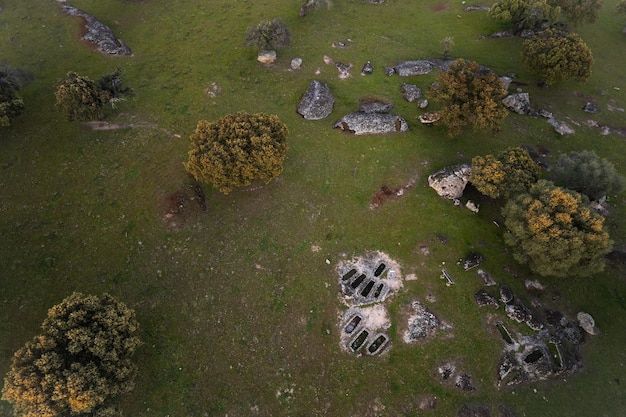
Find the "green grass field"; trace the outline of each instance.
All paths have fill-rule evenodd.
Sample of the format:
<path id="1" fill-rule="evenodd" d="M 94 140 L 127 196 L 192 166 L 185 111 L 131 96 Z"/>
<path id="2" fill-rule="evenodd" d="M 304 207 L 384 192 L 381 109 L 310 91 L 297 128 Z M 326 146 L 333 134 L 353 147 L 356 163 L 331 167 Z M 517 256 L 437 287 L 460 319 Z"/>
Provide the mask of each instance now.
<path id="1" fill-rule="evenodd" d="M 568 82 L 543 90 L 521 65 L 518 40 L 479 40 L 480 35 L 503 29 L 481 11 L 465 13 L 460 0 L 437 12 L 438 0 L 392 0 L 377 6 L 358 0 L 335 0 L 330 10 L 320 9 L 299 18 L 300 0 L 175 1 L 74 0 L 72 4 L 98 17 L 132 48 L 134 57 L 107 58 L 79 41 L 80 21 L 63 15 L 56 1 L 4 0 L 0 14 L 0 61 L 32 72 L 36 79 L 21 91 L 27 111 L 0 134 L 0 375 L 8 371 L 13 352 L 37 334 L 48 309 L 74 291 L 100 294 L 107 291 L 136 310 L 144 343 L 137 356 L 140 372 L 134 392 L 121 400 L 126 416 L 453 416 L 462 404 L 487 404 L 497 417 L 497 405 L 506 404 L 519 416 L 623 416 L 625 412 L 626 279 L 624 268 L 610 267 L 593 278 L 557 281 L 538 278 L 549 287 L 539 300 L 573 317 L 581 310 L 591 313 L 602 333 L 587 339 L 582 351 L 584 369 L 565 378 L 513 387 L 496 387 L 496 367 L 504 343 L 489 320 L 489 314 L 504 317 L 502 309 L 490 313 L 477 307 L 472 295 L 483 286 L 474 271 L 465 272 L 455 263 L 470 250 L 479 250 L 487 258 L 483 266 L 499 283 L 507 283 L 527 302 L 523 278 L 536 278 L 504 252 L 499 206 L 484 200 L 479 214 L 455 207 L 427 186 L 427 175 L 443 167 L 522 144 L 547 147 L 549 162 L 563 151 L 593 149 L 626 173 L 626 141 L 617 134 L 603 136 L 583 123 L 590 118 L 612 126 L 626 126 L 626 113 L 606 107 L 626 107 L 626 37 L 620 32 L 626 20 L 614 13 L 617 0 L 606 1 L 598 22 L 577 30 L 595 54 L 594 74 L 586 84 Z M 573 136 L 561 137 L 543 120 L 511 114 L 501 133 L 470 132 L 450 140 L 443 129 L 420 125 L 416 107 L 402 100 L 399 86 L 406 81 L 426 89 L 436 75 L 405 79 L 384 76 L 382 68 L 402 60 L 440 57 L 440 41 L 448 35 L 454 38 L 453 56 L 479 61 L 500 73 L 517 72 L 534 105 L 551 110 L 558 119 L 579 123 Z M 276 113 L 289 128 L 289 148 L 282 176 L 265 187 L 223 195 L 206 185 L 207 212 L 190 204 L 175 229 L 162 219 L 173 193 L 188 192 L 190 181 L 182 165 L 197 121 L 241 111 Z M 339 291 L 335 266 L 339 261 L 379 249 L 401 264 L 403 275 L 417 274 L 390 303 L 392 349 L 382 357 L 356 357 L 341 351 L 338 337 Z M 107 117 L 109 121 L 143 126 L 113 131 L 92 131 L 77 123 L 69 123 L 54 108 L 54 83 L 71 70 L 95 79 L 120 67 L 136 95 Z M 372 95 L 389 98 L 411 127 L 405 135 L 353 137 L 331 129 L 333 122 L 357 108 L 359 98 Z M 262 67 L 243 39 L 247 27 L 275 16 L 284 20 L 292 33 L 292 44 L 272 67 Z M 454 327 L 419 345 L 405 345 L 401 339 L 403 307 L 432 293 L 439 300 L 428 308 Z M 328 83 L 337 100 L 330 118 L 316 122 L 303 120 L 295 110 L 300 97 L 313 78 Z M 444 361 L 454 361 L 474 378 L 477 390 L 468 394 L 438 380 L 435 368 Z M 626 248 L 625 199 L 610 195 L 611 215 L 606 219 L 617 250 Z M 370 201 L 381 186 L 399 187 L 417 175 L 417 184 L 402 197 L 370 211 Z M 340 80 L 336 68 L 324 64 L 323 56 L 354 64 L 352 79 Z M 438 276 L 444 261 L 458 283 L 447 288 Z M 599 115 L 587 115 L 580 108 L 592 98 L 603 109 Z M 431 394 L 439 398 L 435 410 L 420 410 L 420 401 Z M 369 59 L 376 68 L 372 76 L 360 77 L 360 67 Z M 293 57 L 304 59 L 301 71 L 287 70 Z M 12 416 L 10 404 L 0 401 L 0 416 Z M 331 48 L 331 43 L 349 39 L 347 48 Z M 221 88 L 216 97 L 207 95 L 214 82 Z M 419 254 L 420 245 L 429 245 L 430 255 Z M 436 243 L 439 233 L 447 237 L 448 245 Z"/>

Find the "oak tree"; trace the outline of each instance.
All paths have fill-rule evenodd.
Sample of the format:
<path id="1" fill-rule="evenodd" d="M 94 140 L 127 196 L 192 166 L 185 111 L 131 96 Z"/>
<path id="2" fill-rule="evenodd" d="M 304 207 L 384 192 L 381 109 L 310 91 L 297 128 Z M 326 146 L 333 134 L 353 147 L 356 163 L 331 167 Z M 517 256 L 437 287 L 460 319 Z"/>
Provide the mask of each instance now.
<path id="1" fill-rule="evenodd" d="M 616 194 L 621 192 L 624 188 L 626 180 L 620 175 L 613 164 L 608 160 L 600 157 L 593 151 L 584 150 L 586 151 L 577 151 L 561 154 L 553 167 L 554 182 L 558 185 L 574 190 L 581 193 L 594 200 L 598 200 L 607 195 L 612 193 Z"/>
<path id="2" fill-rule="evenodd" d="M 525 149 L 518 147 L 514 147 L 502 151 L 497 157 L 492 155 L 481 156 L 477 156 L 472 159 L 472 168 L 469 180 L 479 192 L 492 198 L 503 198 L 507 199 L 513 196 L 527 191 L 529 187 L 537 181 L 541 172 L 539 165 L 533 160 Z"/>
<path id="3" fill-rule="evenodd" d="M 504 236 L 504 242 L 512 248 L 514 258 L 519 262 L 528 265 L 532 271 L 543 276 L 550 276 L 562 278 L 588 276 L 603 270 L 605 263 L 604 257 L 611 249 L 612 243 L 604 224 L 604 218 L 591 209 L 587 197 L 574 191 L 558 187 L 545 180 L 540 180 L 531 187 L 528 193 L 521 194 L 508 201 L 503 211 L 507 231 Z"/>
<path id="4" fill-rule="evenodd" d="M 21 86 L 20 80 L 12 69 L 6 66 L 0 67 L 0 127 L 5 127 L 10 126 L 12 120 L 16 117 L 23 113 L 24 109 L 23 99 L 19 96 L 18 91 Z"/>
<path id="5" fill-rule="evenodd" d="M 136 367 L 131 358 L 141 342 L 136 334 L 138 327 L 134 311 L 107 294 L 101 297 L 75 293 L 50 309 L 42 327 L 42 333 L 19 349 L 14 355 L 10 370 L 5 379 L 1 398 L 12 403 L 15 417 L 88 417 L 120 416 L 121 412 L 115 402 L 117 396 L 133 390 Z"/>
<path id="6" fill-rule="evenodd" d="M 555 6 L 560 7 L 563 15 L 571 22 L 576 25 L 583 23 L 594 23 L 597 19 L 600 10 L 603 4 L 603 0 L 551 0 Z"/>
<path id="7" fill-rule="evenodd" d="M 452 63 L 448 71 L 439 74 L 438 81 L 431 89 L 429 93 L 430 97 L 441 104 L 443 108 L 439 112 L 440 122 L 446 126 L 450 136 L 458 135 L 466 125 L 476 128 L 497 131 L 501 125 L 508 112 L 501 102 L 501 98 L 506 94 L 502 80 L 492 72 L 481 68 L 477 62 L 458 59 Z"/>
<path id="8" fill-rule="evenodd" d="M 530 70 L 538 74 L 542 82 L 547 86 L 573 78 L 579 81 L 585 81 L 591 76 L 591 67 L 594 61 L 591 50 L 576 33 L 570 33 L 552 28 L 541 32 L 523 42 L 522 49 L 522 59 L 525 66 Z"/>
<path id="9" fill-rule="evenodd" d="M 103 109 L 109 98 L 108 94 L 99 89 L 96 83 L 88 77 L 80 75 L 74 72 L 68 72 L 65 78 L 58 83 L 55 94 L 56 98 L 56 108 L 60 111 L 65 113 L 68 121 L 84 121 L 102 118 L 104 116 Z"/>
<path id="10" fill-rule="evenodd" d="M 514 26 L 517 30 L 528 29 L 535 29 L 545 24 L 550 25 L 556 23 L 560 15 L 561 9 L 548 0 L 501 0 L 492 5 L 487 15 L 495 20 L 506 22 Z"/>
<path id="11" fill-rule="evenodd" d="M 189 152 L 189 160 L 184 164 L 187 170 L 197 180 L 211 184 L 225 194 L 238 187 L 250 185 L 253 180 L 259 179 L 268 183 L 282 172 L 283 164 L 287 149 L 286 140 L 289 131 L 276 115 L 252 114 L 241 112 L 235 115 L 227 115 L 221 118 L 217 122 L 199 121 L 195 132 L 191 137 L 192 146 Z"/>
<path id="12" fill-rule="evenodd" d="M 263 51 L 278 49 L 289 46 L 291 37 L 288 29 L 285 23 L 279 18 L 273 18 L 275 19 L 262 21 L 255 26 L 247 29 L 246 36 L 246 43 L 249 47 L 253 47 Z"/>

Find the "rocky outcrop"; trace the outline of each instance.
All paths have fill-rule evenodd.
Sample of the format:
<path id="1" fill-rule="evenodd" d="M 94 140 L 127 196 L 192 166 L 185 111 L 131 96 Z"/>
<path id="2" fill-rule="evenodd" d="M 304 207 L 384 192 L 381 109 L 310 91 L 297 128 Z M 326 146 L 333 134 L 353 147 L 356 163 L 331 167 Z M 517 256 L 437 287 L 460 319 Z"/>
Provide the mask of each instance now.
<path id="1" fill-rule="evenodd" d="M 579 312 L 577 315 L 577 319 L 580 327 L 587 333 L 591 335 L 595 335 L 599 333 L 595 326 L 595 322 L 593 318 L 590 314 L 583 312 Z"/>
<path id="2" fill-rule="evenodd" d="M 553 118 L 546 120 L 554 127 L 555 131 L 561 135 L 567 135 L 574 134 L 575 130 L 569 126 L 566 122 L 560 121 Z"/>
<path id="3" fill-rule="evenodd" d="M 83 40 L 94 45 L 98 51 L 108 55 L 128 56 L 132 56 L 131 49 L 120 39 L 116 37 L 111 29 L 107 26 L 91 15 L 66 3 L 65 1 L 58 1 L 61 5 L 64 14 L 71 16 L 76 16 L 83 19 L 86 32 L 82 37 Z"/>
<path id="4" fill-rule="evenodd" d="M 377 134 L 382 134 L 398 132 L 404 132 L 408 130 L 408 125 L 405 119 L 397 115 L 381 113 L 373 113 L 357 112 L 343 116 L 334 126 L 334 128 L 339 128 L 345 131 L 348 131 L 356 135 Z"/>
<path id="5" fill-rule="evenodd" d="M 405 61 L 398 63 L 392 67 L 395 73 L 402 77 L 415 76 L 420 75 L 424 75 L 430 73 L 433 69 L 433 63 L 429 60 L 417 60 L 415 61 Z"/>
<path id="6" fill-rule="evenodd" d="M 263 64 L 267 65 L 271 64 L 276 61 L 277 57 L 276 51 L 272 50 L 268 50 L 270 51 L 263 51 L 258 54 L 257 61 Z"/>
<path id="7" fill-rule="evenodd" d="M 374 99 L 363 99 L 359 101 L 359 112 L 370 113 L 387 113 L 393 109 L 393 103 L 389 101 L 380 100 Z"/>
<path id="8" fill-rule="evenodd" d="M 410 102 L 414 102 L 421 98 L 422 98 L 423 94 L 421 89 L 415 85 L 403 83 L 401 87 L 402 96 L 406 101 Z"/>
<path id="9" fill-rule="evenodd" d="M 530 106 L 529 93 L 517 93 L 509 95 L 502 100 L 503 105 L 510 110 L 515 112 L 519 114 L 528 114 L 531 108 Z"/>
<path id="10" fill-rule="evenodd" d="M 448 167 L 428 176 L 428 185 L 435 190 L 439 196 L 449 199 L 459 199 L 462 195 L 471 173 L 471 167 L 466 164 Z"/>
<path id="11" fill-rule="evenodd" d="M 330 90 L 327 84 L 317 80 L 313 80 L 309 85 L 298 106 L 297 112 L 308 120 L 320 120 L 329 116 L 333 109 L 335 99 Z"/>

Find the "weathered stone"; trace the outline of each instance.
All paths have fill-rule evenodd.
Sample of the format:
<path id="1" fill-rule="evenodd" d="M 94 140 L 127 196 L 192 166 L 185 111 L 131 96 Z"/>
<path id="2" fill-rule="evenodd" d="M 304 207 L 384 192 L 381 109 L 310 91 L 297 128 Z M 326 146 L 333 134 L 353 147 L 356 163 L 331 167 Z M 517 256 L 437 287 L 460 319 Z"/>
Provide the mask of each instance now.
<path id="1" fill-rule="evenodd" d="M 493 306 L 494 308 L 498 308 L 499 304 L 495 297 L 487 293 L 483 288 L 476 293 L 474 295 L 475 301 L 479 307 L 489 306 Z"/>
<path id="2" fill-rule="evenodd" d="M 415 85 L 403 83 L 401 89 L 403 98 L 409 102 L 413 102 L 421 98 L 423 94 L 421 89 Z"/>
<path id="3" fill-rule="evenodd" d="M 385 67 L 383 71 L 386 76 L 391 76 L 395 74 L 396 73 L 395 68 L 391 67 Z"/>
<path id="4" fill-rule="evenodd" d="M 480 268 L 477 272 L 477 273 L 483 280 L 484 285 L 487 286 L 492 286 L 496 285 L 496 283 L 493 279 L 490 274 L 489 274 L 485 271 L 481 269 Z"/>
<path id="5" fill-rule="evenodd" d="M 583 107 L 583 111 L 594 114 L 600 112 L 600 108 L 595 104 L 591 102 L 587 102 Z"/>
<path id="6" fill-rule="evenodd" d="M 485 260 L 484 259 L 483 255 L 477 252 L 470 252 L 466 257 L 463 263 L 463 267 L 466 271 L 476 267 Z"/>
<path id="7" fill-rule="evenodd" d="M 544 118 L 549 119 L 553 118 L 553 116 L 552 112 L 549 111 L 544 109 L 542 109 L 539 111 L 539 115 Z"/>
<path id="8" fill-rule="evenodd" d="M 460 372 L 457 376 L 455 380 L 455 386 L 463 391 L 469 392 L 477 390 L 476 389 L 472 383 L 472 379 L 470 374 L 464 372 Z"/>
<path id="9" fill-rule="evenodd" d="M 538 280 L 532 280 L 526 279 L 524 283 L 527 290 L 531 290 L 542 291 L 545 289 L 545 286 L 541 284 Z"/>
<path id="10" fill-rule="evenodd" d="M 293 58 L 291 62 L 291 69 L 294 70 L 299 70 L 301 67 L 303 62 L 301 58 Z"/>
<path id="11" fill-rule="evenodd" d="M 409 343 L 424 339 L 433 334 L 440 326 L 440 321 L 435 315 L 428 311 L 416 300 L 412 305 L 414 313 L 409 319 L 408 324 L 408 328 L 404 335 L 404 342 Z"/>
<path id="12" fill-rule="evenodd" d="M 506 96 L 502 101 L 503 105 L 510 110 L 515 112 L 519 114 L 527 114 L 530 110 L 530 102 L 528 93 L 517 93 Z"/>
<path id="13" fill-rule="evenodd" d="M 361 75 L 368 75 L 372 74 L 374 69 L 373 66 L 370 61 L 367 61 L 363 66 L 361 71 Z"/>
<path id="14" fill-rule="evenodd" d="M 473 200 L 468 200 L 465 205 L 466 208 L 475 213 L 478 213 L 479 211 L 479 205 L 472 201 Z"/>
<path id="15" fill-rule="evenodd" d="M 427 60 L 417 60 L 415 61 L 407 61 L 401 62 L 397 64 L 393 67 L 395 71 L 399 76 L 404 77 L 412 76 L 423 75 L 430 73 L 433 69 L 433 65 L 431 61 Z"/>
<path id="16" fill-rule="evenodd" d="M 404 132 L 408 130 L 408 125 L 405 119 L 397 115 L 381 113 L 371 113 L 357 112 L 346 115 L 339 120 L 333 127 L 354 133 L 355 135 L 378 134 L 382 134 L 398 132 Z"/>
<path id="17" fill-rule="evenodd" d="M 512 78 L 507 76 L 504 76 L 500 77 L 500 79 L 503 83 L 503 89 L 508 91 L 509 88 L 512 81 Z"/>
<path id="18" fill-rule="evenodd" d="M 519 323 L 524 323 L 528 320 L 529 316 L 527 309 L 523 305 L 519 304 L 509 304 L 505 306 L 505 310 L 507 315 L 510 319 L 518 322 Z"/>
<path id="19" fill-rule="evenodd" d="M 336 67 L 339 72 L 339 78 L 341 79 L 345 79 L 351 77 L 350 70 L 352 69 L 353 65 L 354 64 L 348 63 L 343 63 L 337 62 L 335 65 Z"/>
<path id="20" fill-rule="evenodd" d="M 83 40 L 92 44 L 102 53 L 110 55 L 123 55 L 128 56 L 132 55 L 131 49 L 120 39 L 116 37 L 111 29 L 107 26 L 91 15 L 62 1 L 61 6 L 64 14 L 71 16 L 78 16 L 84 20 L 84 26 L 87 31 L 82 37 Z"/>
<path id="21" fill-rule="evenodd" d="M 366 113 L 387 113 L 393 109 L 393 103 L 386 101 L 374 99 L 364 99 L 359 102 L 359 111 Z"/>
<path id="22" fill-rule="evenodd" d="M 574 134 L 575 130 L 570 127 L 567 123 L 560 121 L 557 120 L 553 118 L 546 120 L 554 127 L 555 131 L 561 135 L 565 135 Z"/>
<path id="23" fill-rule="evenodd" d="M 436 122 L 440 119 L 441 115 L 437 112 L 428 112 L 418 116 L 419 121 L 424 124 L 432 124 Z"/>
<path id="24" fill-rule="evenodd" d="M 439 196 L 452 200 L 460 198 L 469 180 L 469 177 L 471 173 L 471 167 L 467 164 L 463 164 L 444 168 L 428 177 L 428 185 L 435 190 Z"/>
<path id="25" fill-rule="evenodd" d="M 500 287 L 499 291 L 500 295 L 500 299 L 503 303 L 507 304 L 513 301 L 514 297 L 513 291 L 511 289 L 508 285 L 504 284 L 503 283 Z"/>
<path id="26" fill-rule="evenodd" d="M 277 58 L 276 51 L 271 50 L 269 51 L 263 51 L 258 54 L 257 61 L 263 64 L 268 65 L 276 61 Z"/>
<path id="27" fill-rule="evenodd" d="M 330 90 L 327 84 L 317 80 L 315 80 L 310 83 L 299 104 L 297 111 L 298 113 L 308 120 L 318 120 L 326 118 L 332 112 L 335 99 Z"/>
<path id="28" fill-rule="evenodd" d="M 580 326 L 586 332 L 591 335 L 595 335 L 598 333 L 595 327 L 595 322 L 592 316 L 587 313 L 583 312 L 579 312 L 577 315 L 577 319 Z"/>
<path id="29" fill-rule="evenodd" d="M 427 99 L 423 97 L 417 100 L 417 104 L 418 108 L 423 109 L 425 109 L 428 105 L 429 103 Z"/>

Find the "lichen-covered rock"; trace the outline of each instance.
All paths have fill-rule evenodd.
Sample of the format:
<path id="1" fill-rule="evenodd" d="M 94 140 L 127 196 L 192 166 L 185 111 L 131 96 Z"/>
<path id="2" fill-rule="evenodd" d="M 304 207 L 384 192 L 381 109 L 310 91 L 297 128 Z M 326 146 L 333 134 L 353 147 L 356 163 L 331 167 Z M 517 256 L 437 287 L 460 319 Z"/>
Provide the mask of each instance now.
<path id="1" fill-rule="evenodd" d="M 431 61 L 427 60 L 418 60 L 414 61 L 404 61 L 399 63 L 394 66 L 395 73 L 402 77 L 415 76 L 420 75 L 424 75 L 430 73 L 433 69 L 433 65 Z"/>
<path id="2" fill-rule="evenodd" d="M 367 61 L 363 66 L 361 71 L 361 75 L 369 75 L 373 73 L 374 68 L 370 61 Z"/>
<path id="3" fill-rule="evenodd" d="M 595 322 L 592 316 L 587 313 L 583 312 L 579 312 L 577 315 L 577 319 L 580 326 L 584 331 L 591 335 L 594 335 L 598 333 L 595 327 Z"/>
<path id="4" fill-rule="evenodd" d="M 420 302 L 416 301 L 411 304 L 415 313 L 408 319 L 408 328 L 404 335 L 404 342 L 409 343 L 424 339 L 430 336 L 439 328 L 441 324 L 438 318 L 433 314 L 425 309 Z"/>
<path id="5" fill-rule="evenodd" d="M 474 294 L 475 301 L 479 307 L 490 306 L 497 308 L 499 307 L 499 303 L 497 302 L 496 298 L 488 293 L 483 289 Z"/>
<path id="6" fill-rule="evenodd" d="M 402 96 L 406 101 L 410 102 L 414 102 L 422 97 L 423 94 L 421 89 L 415 85 L 403 83 L 401 87 Z"/>
<path id="7" fill-rule="evenodd" d="M 120 39 L 116 37 L 111 29 L 107 26 L 91 15 L 62 1 L 61 6 L 64 14 L 71 16 L 76 16 L 83 19 L 86 32 L 82 37 L 83 40 L 92 44 L 101 52 L 108 55 L 119 55 L 128 56 L 132 55 L 131 49 Z"/>
<path id="8" fill-rule="evenodd" d="M 308 120 L 320 120 L 325 118 L 330 115 L 333 109 L 335 99 L 330 90 L 327 84 L 317 80 L 313 80 L 309 85 L 298 106 L 297 112 Z"/>
<path id="9" fill-rule="evenodd" d="M 364 99 L 359 101 L 359 112 L 368 113 L 387 113 L 393 109 L 393 102 L 377 99 Z"/>
<path id="10" fill-rule="evenodd" d="M 513 301 L 514 295 L 511 289 L 508 285 L 504 284 L 503 283 L 500 287 L 499 291 L 500 295 L 500 299 L 503 303 L 507 304 Z"/>
<path id="11" fill-rule="evenodd" d="M 343 116 L 333 127 L 359 135 L 374 134 L 382 134 L 398 132 L 404 132 L 408 130 L 408 125 L 405 119 L 397 115 L 381 113 L 374 113 L 356 112 Z"/>
<path id="12" fill-rule="evenodd" d="M 569 126 L 566 122 L 555 120 L 557 119 L 551 118 L 547 120 L 553 127 L 554 127 L 555 131 L 561 135 L 564 135 L 575 134 L 575 130 Z"/>
<path id="13" fill-rule="evenodd" d="M 432 124 L 438 121 L 441 117 L 441 115 L 437 112 L 428 112 L 418 116 L 419 121 L 424 124 Z"/>
<path id="14" fill-rule="evenodd" d="M 510 110 L 515 112 L 519 114 L 528 114 L 531 108 L 530 106 L 529 93 L 517 93 L 509 95 L 502 100 L 503 105 Z"/>
<path id="15" fill-rule="evenodd" d="M 463 194 L 464 189 L 468 182 L 471 171 L 471 167 L 467 164 L 463 164 L 461 165 L 447 167 L 429 176 L 428 181 L 429 186 L 435 190 L 439 196 L 449 199 L 459 199 Z"/>

